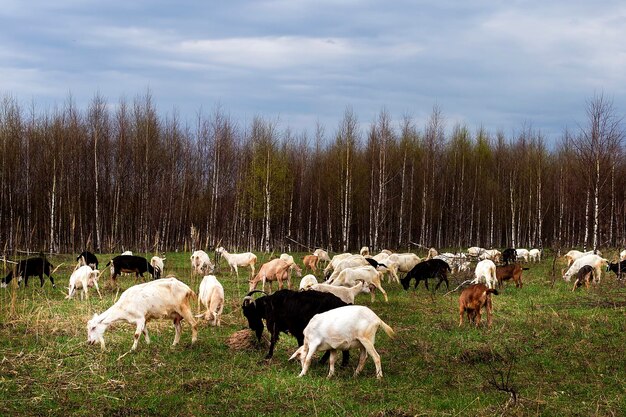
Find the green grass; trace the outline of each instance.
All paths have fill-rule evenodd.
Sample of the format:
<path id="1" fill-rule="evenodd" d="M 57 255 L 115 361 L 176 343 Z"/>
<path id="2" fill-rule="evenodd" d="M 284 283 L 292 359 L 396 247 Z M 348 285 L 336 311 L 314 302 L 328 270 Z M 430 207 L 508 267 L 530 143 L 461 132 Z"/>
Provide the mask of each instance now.
<path id="1" fill-rule="evenodd" d="M 231 351 L 224 341 L 233 333 L 247 326 L 240 310 L 241 297 L 247 292 L 247 271 L 240 269 L 240 282 L 222 265 L 217 276 L 225 287 L 226 301 L 221 328 L 214 328 L 201 321 L 198 342 L 191 346 L 189 325 L 184 325 L 180 346 L 171 347 L 174 331 L 170 321 L 150 322 L 151 344 L 147 346 L 142 338 L 137 351 L 123 356 L 131 348 L 134 328 L 125 324 L 113 326 L 105 334 L 107 351 L 86 344 L 86 323 L 93 314 L 102 312 L 112 304 L 119 292 L 107 284 L 101 301 L 93 290 L 88 301 L 64 300 L 74 258 L 70 255 L 51 258 L 54 265 L 65 262 L 55 275 L 58 287 L 54 290 L 48 281 L 40 289 L 38 279 L 31 280 L 27 289 L 11 287 L 0 291 L 0 415 L 154 416 L 263 415 L 297 416 L 302 415 L 376 416 L 437 415 L 453 416 L 494 415 L 623 415 L 626 408 L 626 289 L 607 274 L 598 287 L 574 292 L 559 278 L 551 285 L 551 258 L 524 272 L 524 287 L 520 290 L 509 284 L 494 300 L 494 320 L 492 328 L 458 327 L 458 292 L 445 296 L 442 290 L 433 295 L 420 284 L 419 290 L 406 292 L 397 284 L 384 283 L 390 302 L 385 304 L 379 294 L 373 304 L 367 295 L 357 296 L 357 303 L 370 306 L 398 335 L 392 340 L 379 331 L 376 346 L 382 358 L 384 378 L 376 381 L 371 358 L 360 376 L 352 377 L 357 355 L 355 350 L 348 368 L 338 368 L 334 378 L 326 380 L 327 367 L 314 363 L 306 377 L 297 379 L 301 364 L 286 361 L 297 346 L 294 337 L 282 334 L 272 362 L 263 361 L 266 350 Z M 200 278 L 191 276 L 188 253 L 167 253 L 166 274 L 173 273 L 197 291 Z M 134 284 L 134 277 L 124 276 L 118 281 L 122 290 Z M 464 278 L 452 277 L 453 288 Z M 515 392 L 518 400 L 513 404 L 509 390 Z M 104 265 L 110 256 L 98 256 Z M 102 287 L 110 274 L 103 272 Z M 267 259 L 260 254 L 259 265 Z M 299 262 L 304 254 L 295 255 Z"/>

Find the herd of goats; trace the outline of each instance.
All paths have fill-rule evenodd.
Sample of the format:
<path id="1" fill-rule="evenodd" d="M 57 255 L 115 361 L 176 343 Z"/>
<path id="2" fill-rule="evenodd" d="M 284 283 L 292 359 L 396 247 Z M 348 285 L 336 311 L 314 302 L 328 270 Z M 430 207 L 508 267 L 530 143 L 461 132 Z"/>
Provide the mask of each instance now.
<path id="1" fill-rule="evenodd" d="M 326 251 L 319 249 L 303 258 L 303 268 L 299 266 L 291 255 L 285 254 L 264 264 L 256 271 L 257 256 L 250 252 L 231 254 L 219 246 L 215 255 L 224 259 L 239 279 L 239 268 L 250 268 L 249 291 L 242 302 L 242 312 L 260 342 L 265 327 L 270 332 L 270 346 L 266 358 L 271 358 L 281 331 L 296 337 L 299 347 L 289 359 L 299 359 L 302 367 L 301 376 L 305 375 L 316 352 L 326 351 L 320 362 L 328 360 L 330 368 L 328 376 L 332 376 L 338 351 L 343 351 L 343 364 L 348 362 L 350 348 L 360 348 L 360 356 L 355 375 L 363 369 L 368 355 L 374 360 L 377 379 L 382 377 L 380 357 L 374 347 L 376 332 L 380 326 L 390 338 L 395 332 L 367 306 L 354 305 L 356 294 L 369 293 L 374 302 L 376 289 L 388 300 L 382 284 L 386 275 L 388 281 L 400 283 L 406 291 L 413 279 L 415 289 L 422 280 L 428 290 L 428 278 L 438 278 L 435 292 L 443 282 L 449 291 L 448 273 L 469 271 L 471 260 L 476 261 L 473 278 L 462 283 L 457 289 L 463 287 L 459 297 L 459 327 L 463 324 L 464 315 L 478 327 L 481 320 L 481 310 L 486 310 L 488 327 L 492 321 L 492 294 L 497 295 L 504 281 L 512 280 L 518 288 L 522 287 L 523 262 L 540 262 L 542 250 L 508 249 L 502 251 L 472 247 L 465 253 L 439 253 L 431 247 L 426 258 L 420 259 L 415 253 L 396 253 L 386 250 L 372 256 L 366 246 L 358 254 L 344 253 L 330 258 Z M 220 326 L 224 300 L 224 290 L 214 273 L 214 265 L 205 251 L 194 251 L 190 258 L 192 270 L 203 277 L 197 294 L 187 285 L 173 276 L 161 279 L 165 259 L 155 256 L 149 259 L 126 252 L 115 257 L 105 265 L 110 268 L 112 283 L 123 273 L 135 273 L 138 278 L 147 272 L 153 276 L 153 281 L 130 286 L 108 310 L 93 316 L 87 325 L 89 344 L 99 343 L 105 349 L 104 332 L 112 324 L 121 321 L 136 325 L 132 350 L 136 349 L 142 335 L 150 343 L 146 322 L 153 319 L 172 319 L 175 327 L 174 345 L 179 343 L 183 319 L 191 324 L 193 344 L 197 339 L 197 318 L 204 317 L 213 326 Z M 573 290 L 599 282 L 603 266 L 621 278 L 621 273 L 626 267 L 626 250 L 622 251 L 618 262 L 612 264 L 597 251 L 582 252 L 573 250 L 564 255 L 568 265 L 563 277 L 567 283 L 574 279 Z M 88 288 L 95 288 L 101 298 L 98 282 L 100 272 L 96 255 L 86 251 L 77 256 L 77 265 L 70 277 L 67 298 L 72 298 L 78 289 L 82 298 L 88 298 Z M 30 276 L 38 276 L 43 287 L 45 274 L 54 286 L 52 264 L 42 255 L 16 262 L 1 283 L 4 288 L 15 278 L 26 286 Z M 194 316 L 190 303 L 197 298 L 207 311 Z M 291 273 L 301 278 L 299 291 L 291 290 Z M 323 262 L 324 283 L 320 283 L 315 275 Z M 278 282 L 279 290 L 271 294 L 273 281 Z M 302 277 L 302 268 L 313 272 Z M 271 290 L 269 294 L 264 291 L 267 284 Z M 288 289 L 281 288 L 286 280 Z"/>

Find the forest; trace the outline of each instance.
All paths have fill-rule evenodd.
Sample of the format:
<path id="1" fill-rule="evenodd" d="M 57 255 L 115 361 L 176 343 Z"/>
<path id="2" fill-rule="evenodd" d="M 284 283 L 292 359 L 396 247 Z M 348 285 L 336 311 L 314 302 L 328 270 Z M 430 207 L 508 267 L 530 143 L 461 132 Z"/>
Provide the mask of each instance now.
<path id="1" fill-rule="evenodd" d="M 76 253 L 84 249 L 109 253 L 130 249 L 145 252 L 185 251 L 198 248 L 213 249 L 219 244 L 232 249 L 300 251 L 317 246 L 340 252 L 367 245 L 372 249 L 410 250 L 420 245 L 440 247 L 613 247 L 626 245 L 626 184 L 622 117 L 609 98 L 597 94 L 584 103 L 586 117 L 574 128 L 564 128 L 561 137 L 551 143 L 531 125 L 516 127 L 514 135 L 447 124 L 443 111 L 436 105 L 423 123 L 409 116 L 397 117 L 382 109 L 374 120 L 362 121 L 348 106 L 336 127 L 317 125 L 313 132 L 298 132 L 280 126 L 279 122 L 258 117 L 243 126 L 219 106 L 206 113 L 199 111 L 189 122 L 175 111 L 162 114 L 149 91 L 130 100 L 124 98 L 113 104 L 97 93 L 86 108 L 80 110 L 70 95 L 63 104 L 41 112 L 34 103 L 27 108 L 7 94 L 0 101 L 0 246 L 5 253 L 18 250 Z"/>

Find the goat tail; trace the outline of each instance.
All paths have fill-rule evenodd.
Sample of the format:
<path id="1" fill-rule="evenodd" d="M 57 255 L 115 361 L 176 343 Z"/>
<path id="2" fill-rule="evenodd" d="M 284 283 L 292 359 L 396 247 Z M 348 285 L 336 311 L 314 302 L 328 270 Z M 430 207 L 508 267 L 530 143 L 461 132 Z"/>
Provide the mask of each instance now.
<path id="1" fill-rule="evenodd" d="M 495 289 L 488 289 L 487 292 L 487 294 L 490 294 L 499 295 L 499 292 Z"/>
<path id="2" fill-rule="evenodd" d="M 385 321 L 380 320 L 380 324 L 383 329 L 387 335 L 391 338 L 393 338 L 395 334 L 394 330 L 388 325 L 384 322 Z"/>

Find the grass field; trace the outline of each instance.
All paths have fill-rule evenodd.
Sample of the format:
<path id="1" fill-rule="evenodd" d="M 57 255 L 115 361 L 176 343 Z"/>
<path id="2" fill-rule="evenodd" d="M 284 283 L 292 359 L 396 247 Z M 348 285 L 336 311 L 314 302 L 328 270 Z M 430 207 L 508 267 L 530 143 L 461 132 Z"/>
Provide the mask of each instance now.
<path id="1" fill-rule="evenodd" d="M 376 346 L 382 360 L 384 379 L 376 380 L 371 358 L 360 376 L 353 377 L 357 354 L 355 350 L 348 368 L 338 368 L 334 379 L 326 379 L 327 367 L 314 363 L 305 378 L 298 378 L 300 362 L 286 362 L 297 346 L 294 337 L 282 334 L 272 361 L 264 361 L 265 350 L 233 351 L 224 343 L 231 334 L 247 326 L 239 305 L 247 290 L 246 272 L 242 270 L 239 284 L 222 262 L 217 276 L 225 287 L 226 301 L 221 329 L 200 321 L 198 342 L 192 346 L 190 327 L 184 323 L 180 346 L 171 347 L 174 331 L 170 321 L 152 322 L 148 325 L 153 343 L 147 346 L 142 338 L 137 351 L 124 356 L 132 345 L 134 327 L 124 324 L 113 326 L 105 333 L 106 351 L 86 344 L 86 322 L 95 312 L 100 313 L 111 305 L 119 292 L 108 284 L 101 301 L 93 290 L 88 301 L 64 299 L 75 255 L 51 257 L 52 264 L 65 263 L 56 273 L 57 288 L 53 289 L 48 281 L 39 289 L 39 279 L 30 279 L 29 288 L 11 286 L 0 291 L 0 415 L 153 416 L 273 415 L 404 416 L 544 415 L 617 416 L 626 414 L 626 290 L 610 273 L 596 289 L 571 291 L 571 286 L 559 278 L 551 285 L 552 258 L 547 259 L 524 272 L 524 287 L 520 290 L 509 284 L 494 300 L 494 319 L 492 328 L 458 327 L 458 292 L 445 296 L 441 289 L 434 295 L 421 286 L 406 293 L 399 284 L 384 284 L 390 299 L 386 304 L 379 295 L 373 304 L 367 295 L 358 295 L 357 303 L 369 306 L 397 332 L 393 340 L 379 330 Z M 174 274 L 197 291 L 200 277 L 191 277 L 188 253 L 167 253 L 165 274 Z M 119 280 L 121 291 L 134 284 L 134 278 L 126 275 Z M 465 278 L 452 276 L 453 288 Z M 102 287 L 110 274 L 106 270 L 102 275 Z M 100 254 L 101 266 L 111 257 Z M 305 254 L 296 254 L 297 262 Z M 260 255 L 259 266 L 265 259 Z"/>

